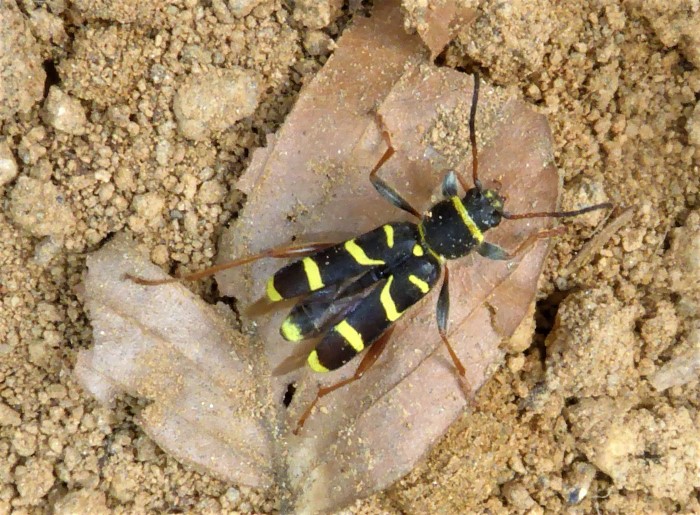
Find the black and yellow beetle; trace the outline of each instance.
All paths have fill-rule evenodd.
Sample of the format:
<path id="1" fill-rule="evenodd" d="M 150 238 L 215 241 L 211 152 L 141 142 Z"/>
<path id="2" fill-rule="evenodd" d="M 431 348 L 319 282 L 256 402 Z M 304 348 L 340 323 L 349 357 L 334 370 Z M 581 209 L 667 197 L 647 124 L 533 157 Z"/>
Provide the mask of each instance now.
<path id="1" fill-rule="evenodd" d="M 378 171 L 394 152 L 388 134 L 384 132 L 389 148 L 370 173 L 370 181 L 381 196 L 397 207 L 413 215 L 419 222 L 390 222 L 340 244 L 312 243 L 274 248 L 180 278 L 194 280 L 266 257 L 302 257 L 277 271 L 267 282 L 266 295 L 270 302 L 277 302 L 286 299 L 301 298 L 283 322 L 280 331 L 284 339 L 294 342 L 317 336 L 322 337 L 306 361 L 315 372 L 326 372 L 340 368 L 358 354 L 369 348 L 353 376 L 337 384 L 321 389 L 298 423 L 297 431 L 301 428 L 318 400 L 329 393 L 361 377 L 376 360 L 390 338 L 392 325 L 412 306 L 425 296 L 443 278 L 437 304 L 437 327 L 460 378 L 466 382 L 465 369 L 447 339 L 447 323 L 449 316 L 449 275 L 447 261 L 463 257 L 475 250 L 482 256 L 494 260 L 509 260 L 536 241 L 560 233 L 557 229 L 546 230 L 533 234 L 513 251 L 509 252 L 485 239 L 485 233 L 500 224 L 502 220 L 541 217 L 569 217 L 611 207 L 610 203 L 599 204 L 573 211 L 512 214 L 505 210 L 505 200 L 496 190 L 483 188 L 478 176 L 478 160 L 474 125 L 479 91 L 479 76 L 475 75 L 469 122 L 473 167 L 472 171 L 473 187 L 459 174 L 450 171 L 442 181 L 442 199 L 421 215 L 401 195 L 378 176 Z M 151 285 L 174 281 L 179 279 L 153 280 L 131 277 L 137 283 Z M 459 196 L 458 181 L 465 193 Z"/>

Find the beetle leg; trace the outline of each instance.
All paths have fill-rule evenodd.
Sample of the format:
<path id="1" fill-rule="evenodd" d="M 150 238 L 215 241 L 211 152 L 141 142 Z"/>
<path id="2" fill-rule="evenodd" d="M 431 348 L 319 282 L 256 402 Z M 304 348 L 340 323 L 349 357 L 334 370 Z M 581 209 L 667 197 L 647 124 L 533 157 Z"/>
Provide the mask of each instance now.
<path id="1" fill-rule="evenodd" d="M 293 433 L 297 435 L 320 399 L 338 389 L 360 379 L 364 374 L 376 361 L 384 350 L 392 335 L 395 326 L 392 326 L 368 349 L 354 374 L 349 378 L 327 387 L 323 387 L 319 389 L 315 398 L 305 411 L 298 421 Z"/>
<path id="2" fill-rule="evenodd" d="M 382 129 L 382 135 L 387 145 L 387 149 L 370 173 L 370 180 L 372 184 L 381 196 L 393 205 L 419 218 L 421 217 L 420 213 L 391 186 L 385 182 L 382 178 L 377 175 L 379 169 L 395 154 L 395 149 L 392 144 L 390 134 L 386 129 L 380 115 L 377 114 L 379 124 Z"/>
<path id="3" fill-rule="evenodd" d="M 556 227 L 558 228 L 540 231 L 531 235 L 517 247 L 514 251 L 510 252 L 498 245 L 484 241 L 477 247 L 477 252 L 483 257 L 493 260 L 510 260 L 526 250 L 537 241 L 542 239 L 546 239 L 563 234 L 566 229 L 563 227 Z"/>
<path id="4" fill-rule="evenodd" d="M 443 197 L 447 198 L 459 195 L 458 194 L 456 176 L 454 171 L 450 170 L 443 179 L 441 188 Z"/>
<path id="5" fill-rule="evenodd" d="M 460 383 L 468 400 L 472 393 L 472 389 L 466 377 L 466 369 L 455 352 L 447 337 L 447 329 L 449 317 L 449 271 L 447 266 L 444 266 L 444 277 L 442 286 L 438 297 L 437 308 L 437 320 L 438 330 L 443 342 L 445 345 L 452 360 L 454 366 L 459 376 Z"/>
<path id="6" fill-rule="evenodd" d="M 215 274 L 221 271 L 229 269 L 256 261 L 260 259 L 269 257 L 274 258 L 285 258 L 309 255 L 334 245 L 336 243 L 314 242 L 285 246 L 267 249 L 255 254 L 245 256 L 229 262 L 223 263 L 189 274 L 179 277 L 171 277 L 164 279 L 148 279 L 130 274 L 125 274 L 124 278 L 132 281 L 138 284 L 151 286 L 171 283 L 184 280 L 189 281 L 198 280 Z"/>

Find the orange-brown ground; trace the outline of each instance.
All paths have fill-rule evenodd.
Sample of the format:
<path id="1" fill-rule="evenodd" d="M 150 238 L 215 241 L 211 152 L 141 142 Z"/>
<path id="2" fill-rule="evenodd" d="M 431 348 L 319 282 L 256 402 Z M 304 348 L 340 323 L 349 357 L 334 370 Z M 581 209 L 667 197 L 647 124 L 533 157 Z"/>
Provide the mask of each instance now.
<path id="1" fill-rule="evenodd" d="M 75 290 L 85 269 L 85 253 L 99 248 L 111 234 L 126 229 L 151 250 L 151 259 L 161 266 L 194 270 L 212 263 L 218 233 L 244 202 L 235 185 L 253 150 L 284 121 L 304 81 L 321 67 L 347 22 L 366 13 L 360 2 L 296 2 L 296 8 L 277 0 L 196 2 L 25 0 L 0 4 L 0 177 L 4 201 L 0 221 L 0 513 L 167 511 L 273 511 L 278 503 L 273 494 L 236 487 L 191 471 L 160 451 L 133 422 L 142 401 L 123 398 L 112 411 L 87 398 L 72 376 L 77 351 L 91 346 L 92 332 Z M 560 274 L 591 229 L 581 220 L 555 245 L 541 283 L 537 336 L 533 345 L 511 345 L 506 363 L 480 392 L 474 409 L 459 420 L 424 464 L 390 490 L 358 503 L 355 512 L 561 512 L 570 500 L 582 498 L 574 512 L 697 512 L 700 466 L 698 397 L 699 221 L 697 214 L 700 146 L 699 14 L 691 2 L 587 2 L 522 1 L 481 3 L 475 24 L 462 32 L 440 59 L 448 66 L 479 67 L 495 84 L 514 88 L 549 118 L 555 141 L 556 162 L 564 179 L 564 203 L 603 194 L 618 204 L 635 208 L 634 216 L 586 266 L 567 278 Z M 236 70 L 240 88 L 224 92 L 228 110 L 204 105 L 201 113 L 182 110 L 196 75 L 226 76 L 222 70 Z M 418 19 L 421 2 L 405 2 L 408 11 Z M 194 287 L 208 295 L 209 282 Z"/>

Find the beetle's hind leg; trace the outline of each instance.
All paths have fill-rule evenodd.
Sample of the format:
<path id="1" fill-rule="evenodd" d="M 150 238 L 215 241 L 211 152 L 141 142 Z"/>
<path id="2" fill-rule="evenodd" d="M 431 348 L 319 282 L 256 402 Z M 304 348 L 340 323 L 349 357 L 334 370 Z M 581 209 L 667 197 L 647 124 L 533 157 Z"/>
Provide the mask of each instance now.
<path id="1" fill-rule="evenodd" d="M 178 277 L 171 277 L 164 279 L 148 279 L 130 274 L 125 274 L 124 278 L 132 281 L 138 284 L 151 286 L 165 284 L 182 281 L 192 281 L 211 276 L 221 271 L 237 267 L 265 258 L 284 258 L 308 256 L 333 245 L 336 243 L 318 242 L 308 243 L 271 248 L 252 255 L 242 257 L 232 261 L 219 264 L 193 273 Z"/>
<path id="2" fill-rule="evenodd" d="M 293 433 L 298 434 L 320 399 L 340 388 L 360 379 L 369 368 L 374 364 L 381 354 L 390 340 L 395 326 L 391 326 L 378 340 L 373 343 L 371 347 L 367 350 L 353 376 L 328 387 L 319 388 L 317 394 L 298 421 Z"/>
<path id="3" fill-rule="evenodd" d="M 374 285 L 367 295 L 358 300 L 347 312 L 343 318 L 325 333 L 324 337 L 310 354 L 308 360 L 309 366 L 316 372 L 326 372 L 340 368 L 361 352 L 365 353 L 359 368 L 352 379 L 335 385 L 329 390 L 324 388 L 319 398 L 361 377 L 376 360 L 388 339 L 386 335 L 396 321 L 412 306 L 427 295 L 439 278 L 440 270 L 440 262 L 430 256 L 413 256 L 399 265 L 383 270 L 379 276 L 381 280 Z M 299 423 L 299 429 L 308 415 L 310 408 Z"/>
<path id="4" fill-rule="evenodd" d="M 454 350 L 447 336 L 447 330 L 449 318 L 449 270 L 447 266 L 444 266 L 444 274 L 443 283 L 438 298 L 436 313 L 437 319 L 438 331 L 456 370 L 466 397 L 470 399 L 474 392 L 466 376 L 466 370 L 464 366 Z"/>

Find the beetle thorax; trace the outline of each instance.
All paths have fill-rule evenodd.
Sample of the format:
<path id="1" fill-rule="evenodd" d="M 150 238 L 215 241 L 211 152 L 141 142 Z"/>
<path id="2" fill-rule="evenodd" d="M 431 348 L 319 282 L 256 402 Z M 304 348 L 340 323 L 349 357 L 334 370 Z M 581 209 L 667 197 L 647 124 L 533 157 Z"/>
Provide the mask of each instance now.
<path id="1" fill-rule="evenodd" d="M 419 229 L 423 244 L 430 251 L 437 255 L 446 259 L 456 259 L 466 255 L 479 245 L 484 239 L 484 232 L 500 223 L 503 200 L 495 191 L 472 188 L 467 193 L 464 198 L 453 196 L 434 204 L 423 216 L 419 225 Z"/>

